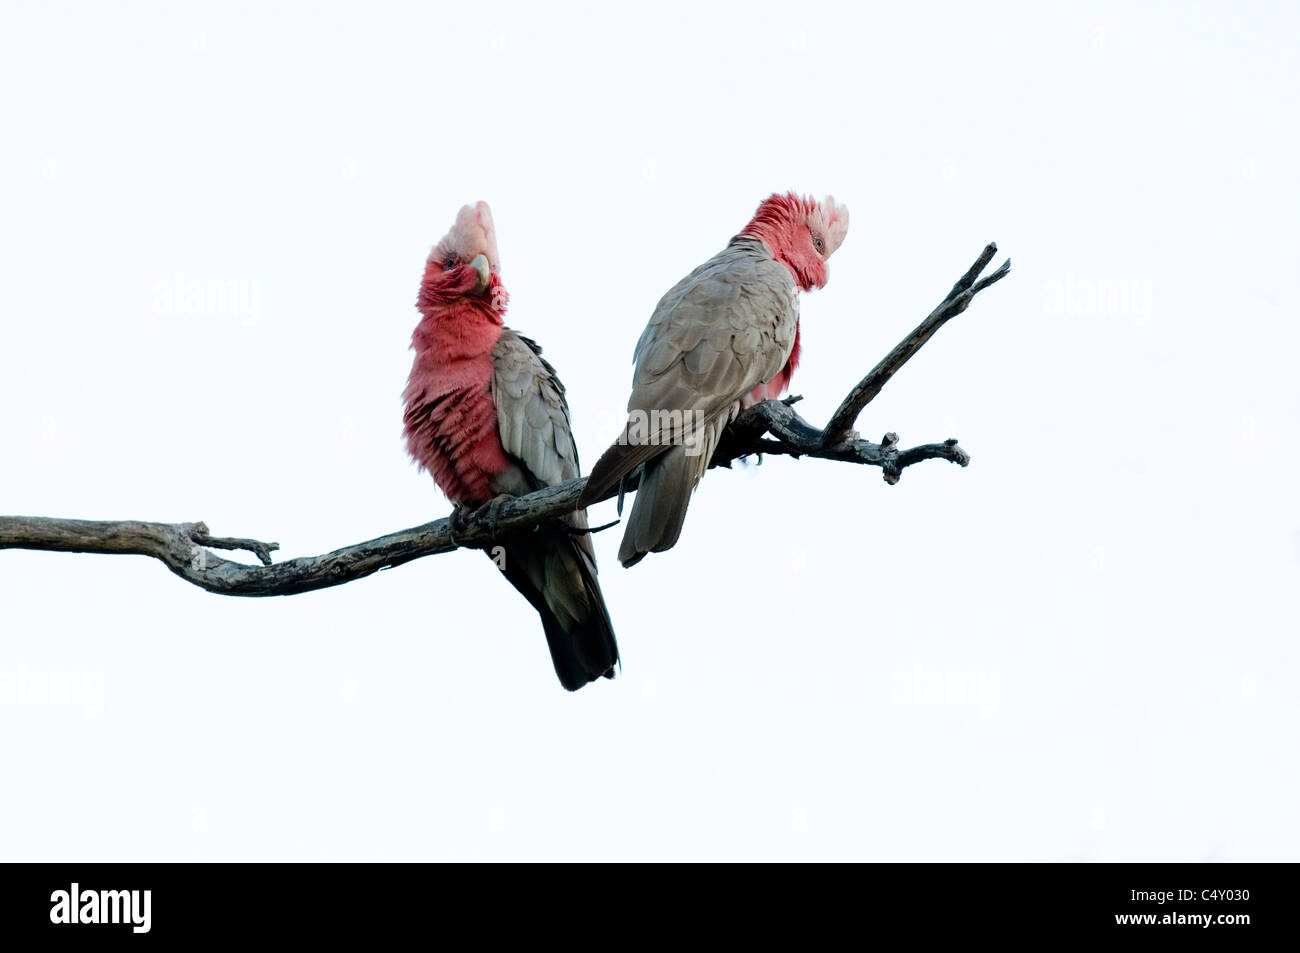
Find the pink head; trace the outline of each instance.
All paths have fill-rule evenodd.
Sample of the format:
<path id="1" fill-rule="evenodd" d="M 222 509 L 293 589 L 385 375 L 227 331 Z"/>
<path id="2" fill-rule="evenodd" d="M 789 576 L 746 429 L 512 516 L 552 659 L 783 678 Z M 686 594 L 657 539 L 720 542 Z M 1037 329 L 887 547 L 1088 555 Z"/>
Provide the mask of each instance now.
<path id="1" fill-rule="evenodd" d="M 417 302 L 418 309 L 425 314 L 458 299 L 465 298 L 480 298 L 498 312 L 504 312 L 507 298 L 499 276 L 500 267 L 493 221 L 487 202 L 480 202 L 462 207 L 451 230 L 434 247 L 428 258 Z"/>
<path id="2" fill-rule="evenodd" d="M 803 291 L 824 287 L 828 279 L 828 259 L 844 240 L 849 222 L 848 210 L 829 196 L 821 202 L 789 192 L 783 195 L 775 193 L 761 203 L 749 224 L 740 232 L 740 236 L 758 238 L 768 245 L 774 257 L 788 266 Z"/>

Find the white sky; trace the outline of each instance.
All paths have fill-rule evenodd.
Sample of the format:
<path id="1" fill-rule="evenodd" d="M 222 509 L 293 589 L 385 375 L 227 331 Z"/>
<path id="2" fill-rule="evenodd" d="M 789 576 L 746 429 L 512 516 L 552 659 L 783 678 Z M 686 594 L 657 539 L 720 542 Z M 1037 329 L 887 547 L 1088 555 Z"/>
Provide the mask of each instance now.
<path id="1" fill-rule="evenodd" d="M 400 402 L 422 261 L 464 202 L 487 198 L 497 221 L 512 326 L 540 339 L 568 385 L 580 449 L 588 466 L 614 434 L 630 382 L 632 347 L 659 295 L 735 233 L 769 191 L 833 192 L 853 213 L 828 286 L 803 302 L 802 412 L 821 423 L 852 384 L 935 304 L 990 239 L 1015 269 L 928 344 L 859 421 L 869 437 L 897 429 L 906 445 L 959 436 L 973 465 L 920 464 L 889 488 L 875 469 L 791 459 L 705 478 L 678 548 L 626 572 L 616 564 L 618 530 L 596 538 L 624 663 L 622 677 L 569 696 L 554 679 L 538 619 L 478 552 L 431 558 L 334 590 L 268 601 L 213 597 L 142 558 L 0 552 L 0 858 L 30 860 L 575 858 L 1296 860 L 1297 583 L 1300 572 L 1298 298 L 1297 11 L 1285 4 L 938 6 L 629 6 L 364 4 L 364 13 L 273 4 L 192 6 L 5 3 L 0 38 L 0 436 L 0 513 L 208 522 L 215 533 L 280 540 L 284 557 L 317 553 L 445 515 L 449 505 L 403 455 Z M 186 282 L 231 283 L 246 308 L 187 313 L 167 292 Z"/>

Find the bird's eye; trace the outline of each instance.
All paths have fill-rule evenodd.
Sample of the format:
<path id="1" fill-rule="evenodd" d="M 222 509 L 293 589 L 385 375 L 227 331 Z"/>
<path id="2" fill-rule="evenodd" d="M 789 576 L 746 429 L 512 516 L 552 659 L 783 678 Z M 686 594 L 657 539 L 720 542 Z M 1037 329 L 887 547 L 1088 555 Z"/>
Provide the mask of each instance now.
<path id="1" fill-rule="evenodd" d="M 457 260 L 455 256 L 450 256 L 443 262 L 444 270 L 449 270 L 455 267 L 457 263 Z"/>
<path id="2" fill-rule="evenodd" d="M 825 242 L 822 236 L 813 234 L 813 239 L 816 250 L 820 254 L 825 254 Z"/>

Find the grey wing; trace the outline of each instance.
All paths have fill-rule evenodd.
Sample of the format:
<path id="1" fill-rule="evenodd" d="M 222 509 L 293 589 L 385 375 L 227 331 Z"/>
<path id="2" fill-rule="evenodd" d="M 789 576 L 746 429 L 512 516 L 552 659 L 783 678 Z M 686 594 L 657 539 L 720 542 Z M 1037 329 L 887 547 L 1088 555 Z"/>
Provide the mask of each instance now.
<path id="1" fill-rule="evenodd" d="M 573 439 L 564 388 L 552 366 L 541 355 L 541 348 L 533 341 L 507 328 L 502 333 L 492 353 L 493 367 L 492 392 L 497 413 L 499 434 L 504 450 L 521 463 L 539 486 L 553 485 L 579 476 L 579 463 Z"/>
<path id="2" fill-rule="evenodd" d="M 506 328 L 492 351 L 493 368 L 492 390 L 501 443 L 506 453 L 521 465 L 529 481 L 539 487 L 557 484 L 580 476 L 580 468 L 576 446 L 573 440 L 565 390 L 552 365 L 541 356 L 541 348 L 532 340 Z M 584 510 L 569 515 L 569 524 L 584 529 L 588 526 Z M 591 545 L 589 536 L 575 536 L 578 546 L 590 555 Z"/>
<path id="3" fill-rule="evenodd" d="M 672 289 L 659 304 L 636 348 L 636 367 L 629 411 L 683 411 L 708 420 L 730 411 L 734 403 L 758 385 L 774 378 L 782 369 L 792 349 L 798 313 L 796 287 L 787 269 L 752 243 L 734 243 Z M 672 442 L 662 430 L 671 425 L 671 418 L 661 418 L 662 427 L 655 427 L 651 416 L 649 433 L 658 442 Z"/>

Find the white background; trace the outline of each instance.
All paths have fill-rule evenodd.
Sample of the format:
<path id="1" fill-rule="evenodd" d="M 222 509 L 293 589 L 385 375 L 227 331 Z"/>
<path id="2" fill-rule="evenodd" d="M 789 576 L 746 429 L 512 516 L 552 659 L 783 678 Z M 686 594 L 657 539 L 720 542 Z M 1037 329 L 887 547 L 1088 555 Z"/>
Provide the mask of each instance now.
<path id="1" fill-rule="evenodd" d="M 215 533 L 280 540 L 284 557 L 317 553 L 445 515 L 449 505 L 403 455 L 400 402 L 422 262 L 464 202 L 489 199 L 498 227 L 512 325 L 542 341 L 568 386 L 579 445 L 588 466 L 615 433 L 630 382 L 632 346 L 661 292 L 724 244 L 774 189 L 836 194 L 853 212 L 827 288 L 803 302 L 802 413 L 820 423 L 852 384 L 936 304 L 990 239 L 1015 269 L 923 349 L 859 420 L 871 438 L 896 429 L 906 445 L 959 436 L 973 464 L 922 463 L 889 488 L 873 468 L 781 459 L 705 478 L 678 548 L 626 572 L 616 563 L 617 530 L 596 537 L 624 662 L 621 676 L 569 696 L 555 682 L 537 617 L 477 552 L 431 558 L 334 590 L 265 601 L 211 596 L 145 558 L 0 552 L 0 858 L 29 860 L 462 858 L 1297 859 L 1296 579 L 1300 569 L 1298 324 L 1296 8 L 1286 4 L 884 5 L 576 6 L 481 4 L 234 5 L 7 3 L 0 32 L 0 513 L 208 522 Z M 186 306 L 189 283 L 237 292 Z"/>

